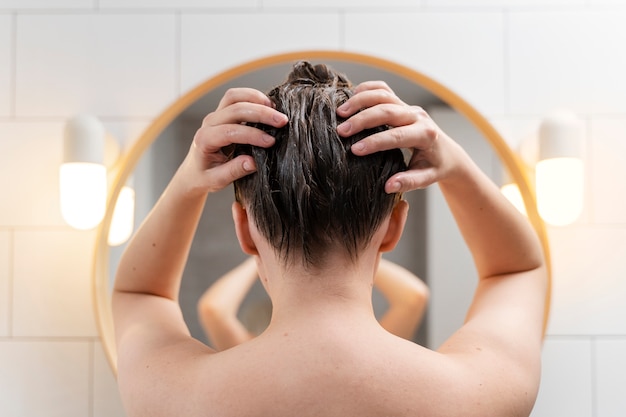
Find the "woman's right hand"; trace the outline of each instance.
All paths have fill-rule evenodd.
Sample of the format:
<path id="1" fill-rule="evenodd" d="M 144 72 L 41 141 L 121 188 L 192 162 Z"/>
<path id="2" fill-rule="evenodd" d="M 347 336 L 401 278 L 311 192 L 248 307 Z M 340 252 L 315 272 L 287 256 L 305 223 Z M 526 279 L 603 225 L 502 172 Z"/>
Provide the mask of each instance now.
<path id="1" fill-rule="evenodd" d="M 249 88 L 232 88 L 226 92 L 215 111 L 208 114 L 204 119 L 201 126 L 195 134 L 191 148 L 180 170 L 188 189 L 202 193 L 217 191 L 225 187 L 237 179 L 254 172 L 256 168 L 252 157 L 243 154 L 230 160 L 222 150 L 232 144 L 248 144 L 261 147 L 269 147 L 274 144 L 275 138 L 258 129 L 245 123 L 259 123 L 279 128 L 285 126 L 288 121 L 287 116 L 275 110 L 269 98 L 260 91 Z"/>

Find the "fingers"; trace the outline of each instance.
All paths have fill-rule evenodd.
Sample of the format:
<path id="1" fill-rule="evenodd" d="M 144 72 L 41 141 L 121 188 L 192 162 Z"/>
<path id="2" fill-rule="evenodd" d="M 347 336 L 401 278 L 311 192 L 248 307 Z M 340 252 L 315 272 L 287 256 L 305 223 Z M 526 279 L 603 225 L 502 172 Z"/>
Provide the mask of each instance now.
<path id="1" fill-rule="evenodd" d="M 383 82 L 371 82 L 359 85 L 355 90 L 355 94 L 340 106 L 338 107 L 337 112 L 338 115 L 345 118 L 352 116 L 361 110 L 366 109 L 381 104 L 393 104 L 404 105 L 405 103 L 400 100 Z"/>
<path id="2" fill-rule="evenodd" d="M 352 146 L 352 150 L 355 154 L 362 155 L 395 148 L 421 148 L 429 145 L 429 143 L 437 138 L 438 128 L 425 111 L 420 106 L 409 106 L 397 97 L 389 87 L 382 81 L 374 81 L 360 84 L 356 89 L 357 93 L 336 110 L 339 115 L 348 119 L 337 127 L 338 134 L 344 138 L 358 133 L 364 130 L 380 126 L 391 126 L 392 129 L 370 136 Z"/>
<path id="3" fill-rule="evenodd" d="M 393 90 L 388 86 L 386 82 L 378 80 L 372 81 L 367 81 L 360 84 L 356 86 L 354 90 L 355 94 L 365 91 L 371 90 L 375 90 L 379 89 L 386 90 L 393 93 Z"/>
<path id="4" fill-rule="evenodd" d="M 275 110 L 272 102 L 266 95 L 257 90 L 249 88 L 232 88 L 227 91 L 221 100 L 216 110 L 205 117 L 202 124 L 203 126 L 215 126 L 225 124 L 258 123 L 276 127 L 283 127 L 288 121 L 287 116 Z"/>
<path id="5" fill-rule="evenodd" d="M 407 192 L 418 189 L 423 189 L 435 183 L 438 179 L 438 171 L 433 165 L 426 168 L 420 168 L 410 169 L 406 171 L 395 174 L 388 179 L 385 185 L 385 192 L 389 194 L 401 192 Z"/>
<path id="6" fill-rule="evenodd" d="M 434 146 L 439 136 L 439 130 L 432 120 L 428 118 L 416 118 L 414 122 L 396 127 L 368 136 L 356 143 L 352 145 L 351 150 L 356 155 L 366 155 L 385 150 L 398 148 L 428 150 Z M 386 118 L 387 122 L 382 124 L 390 124 L 390 120 Z M 397 117 L 394 121 L 400 120 Z"/>
<path id="7" fill-rule="evenodd" d="M 214 167 L 209 171 L 204 171 L 203 175 L 206 177 L 206 187 L 209 192 L 221 190 L 222 189 L 234 181 L 256 171 L 256 167 L 253 158 L 247 155 L 241 155 L 236 158 Z"/>
<path id="8" fill-rule="evenodd" d="M 221 100 L 216 110 L 205 117 L 202 124 L 195 134 L 189 156 L 185 161 L 185 177 L 192 183 L 194 188 L 210 192 L 219 190 L 236 180 L 255 171 L 254 161 L 251 156 L 241 155 L 231 160 L 224 150 L 233 144 L 248 144 L 261 147 L 269 147 L 275 143 L 275 138 L 261 130 L 250 125 L 256 123 L 262 124 L 279 128 L 285 126 L 288 122 L 287 116 L 275 110 L 270 99 L 264 94 L 255 89 L 245 88 L 234 88 L 227 91 Z"/>
<path id="9" fill-rule="evenodd" d="M 250 88 L 231 88 L 224 94 L 216 110 L 220 110 L 233 104 L 239 102 L 247 102 L 261 104 L 269 107 L 273 107 L 270 99 L 263 93 L 258 90 Z"/>
<path id="10" fill-rule="evenodd" d="M 338 133 L 344 137 L 351 136 L 364 130 L 380 126 L 405 126 L 417 122 L 422 117 L 419 113 L 421 109 L 418 107 L 413 107 L 405 105 L 390 104 L 384 103 L 366 109 L 354 115 L 337 127 Z"/>
<path id="11" fill-rule="evenodd" d="M 261 147 L 270 147 L 275 143 L 275 138 L 257 128 L 240 124 L 221 124 L 223 125 L 201 127 L 196 133 L 194 139 L 194 143 L 204 154 L 208 154 L 220 151 L 223 148 L 232 144 L 248 144 Z"/>
<path id="12" fill-rule="evenodd" d="M 392 149 L 408 149 L 413 153 L 406 171 L 396 173 L 386 182 L 385 189 L 387 193 L 405 192 L 417 189 L 425 188 L 442 178 L 446 171 L 445 154 L 447 136 L 443 134 L 435 123 L 421 107 L 408 105 L 395 95 L 388 85 L 381 81 L 372 81 L 361 84 L 355 88 L 355 94 L 336 110 L 338 115 L 347 119 L 337 127 L 338 134 L 343 137 L 351 136 L 368 129 L 380 126 L 389 126 L 389 129 L 368 136 L 353 145 L 351 149 L 354 154 L 361 156 Z"/>
<path id="13" fill-rule="evenodd" d="M 288 121 L 287 116 L 274 109 L 269 98 L 257 90 L 248 88 L 235 88 L 227 91 L 220 103 L 217 110 L 211 113 L 204 118 L 201 128 L 197 131 L 194 142 L 206 152 L 214 152 L 232 143 L 247 144 L 264 147 L 270 146 L 274 143 L 274 139 L 260 130 L 244 124 L 245 123 L 258 123 L 279 128 L 284 126 Z"/>

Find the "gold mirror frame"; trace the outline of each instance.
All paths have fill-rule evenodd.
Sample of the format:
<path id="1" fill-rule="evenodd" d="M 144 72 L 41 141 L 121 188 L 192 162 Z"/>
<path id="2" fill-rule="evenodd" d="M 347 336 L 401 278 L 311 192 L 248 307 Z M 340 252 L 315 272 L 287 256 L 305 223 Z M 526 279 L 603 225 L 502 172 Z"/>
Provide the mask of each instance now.
<path id="1" fill-rule="evenodd" d="M 551 273 L 548 241 L 545 225 L 538 213 L 535 202 L 534 188 L 529 180 L 526 169 L 518 157 L 509 147 L 493 126 L 473 107 L 456 93 L 429 77 L 413 69 L 391 61 L 363 54 L 340 51 L 316 50 L 294 52 L 275 55 L 251 61 L 222 72 L 199 85 L 178 99 L 156 118 L 126 153 L 122 157 L 108 196 L 106 214 L 98 230 L 92 277 L 92 292 L 96 322 L 105 353 L 114 373 L 117 371 L 114 332 L 109 292 L 109 249 L 107 238 L 117 197 L 142 155 L 168 125 L 186 109 L 213 89 L 249 72 L 280 64 L 286 64 L 301 60 L 322 61 L 326 60 L 341 61 L 365 65 L 399 75 L 427 90 L 464 116 L 484 135 L 518 186 L 523 198 L 528 218 L 540 238 L 546 260 L 548 275 L 548 289 L 545 303 L 544 332 L 549 318 L 551 294 Z"/>

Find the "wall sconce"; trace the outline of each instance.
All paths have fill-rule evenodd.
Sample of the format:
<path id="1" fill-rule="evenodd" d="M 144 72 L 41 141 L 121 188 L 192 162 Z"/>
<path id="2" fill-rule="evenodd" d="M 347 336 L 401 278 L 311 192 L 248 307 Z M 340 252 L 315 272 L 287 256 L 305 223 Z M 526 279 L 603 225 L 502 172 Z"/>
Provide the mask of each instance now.
<path id="1" fill-rule="evenodd" d="M 581 122 L 571 113 L 562 111 L 551 115 L 542 122 L 539 131 L 539 154 L 538 161 L 535 167 L 535 175 L 538 211 L 541 217 L 551 225 L 562 226 L 570 224 L 577 220 L 583 211 L 584 187 L 584 170 L 582 156 L 583 130 Z"/>
<path id="2" fill-rule="evenodd" d="M 107 190 L 107 172 L 104 163 L 105 131 L 99 120 L 92 116 L 86 115 L 80 115 L 71 119 L 66 123 L 64 135 L 64 143 L 63 162 L 60 168 L 60 202 L 62 218 L 71 226 L 81 230 L 92 229 L 100 223 L 105 213 Z"/>
<path id="3" fill-rule="evenodd" d="M 522 142 L 520 153 L 529 170 L 534 173 L 537 208 L 540 215 L 546 223 L 556 226 L 563 226 L 568 225 L 576 221 L 582 213 L 584 201 L 584 170 L 582 146 L 583 142 L 583 127 L 581 121 L 572 113 L 565 111 L 558 111 L 547 116 L 540 124 L 538 135 L 527 139 Z M 513 185 L 505 181 L 501 191 L 519 210 L 516 193 L 512 190 Z"/>
<path id="4" fill-rule="evenodd" d="M 107 135 L 103 125 L 96 117 L 89 115 L 78 115 L 67 121 L 64 133 L 64 141 L 63 162 L 60 168 L 59 179 L 61 213 L 64 220 L 71 226 L 80 230 L 89 230 L 99 225 L 105 215 L 108 189 L 107 168 L 113 166 L 119 155 L 119 146 L 113 138 Z M 109 239 L 112 245 L 118 245 L 123 243 L 130 237 L 134 224 L 134 190 L 130 187 L 124 187 L 118 199 L 114 213 Z"/>
<path id="5" fill-rule="evenodd" d="M 134 228 L 135 200 L 135 191 L 131 184 L 133 180 L 129 180 L 127 184 L 123 186 L 119 193 L 113 213 L 108 238 L 108 244 L 111 246 L 118 246 L 124 243 L 129 239 L 133 232 Z"/>

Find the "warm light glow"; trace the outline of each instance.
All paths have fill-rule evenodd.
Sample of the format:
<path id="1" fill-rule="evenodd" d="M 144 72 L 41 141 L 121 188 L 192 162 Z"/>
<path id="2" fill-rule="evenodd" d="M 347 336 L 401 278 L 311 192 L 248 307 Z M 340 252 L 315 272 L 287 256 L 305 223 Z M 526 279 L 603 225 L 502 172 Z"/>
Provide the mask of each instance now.
<path id="1" fill-rule="evenodd" d="M 108 237 L 108 244 L 111 246 L 117 246 L 126 242 L 132 234 L 134 226 L 135 197 L 135 193 L 134 189 L 128 186 L 124 186 L 121 190 L 116 203 L 112 219 Z"/>
<path id="2" fill-rule="evenodd" d="M 60 196 L 61 214 L 65 221 L 74 228 L 85 230 L 94 228 L 100 223 L 105 214 L 107 190 L 106 168 L 102 164 L 77 162 L 63 163 L 60 168 Z"/>
<path id="3" fill-rule="evenodd" d="M 562 226 L 573 223 L 581 214 L 583 207 L 583 193 L 584 187 L 583 164 L 582 159 L 568 157 L 566 158 L 552 158 L 539 161 L 536 166 L 536 183 L 538 211 L 542 218 L 551 225 Z"/>
<path id="4" fill-rule="evenodd" d="M 518 211 L 526 216 L 527 214 L 524 203 L 524 201 L 518 186 L 514 183 L 510 183 L 502 186 L 501 189 L 502 194 L 509 200 Z"/>

